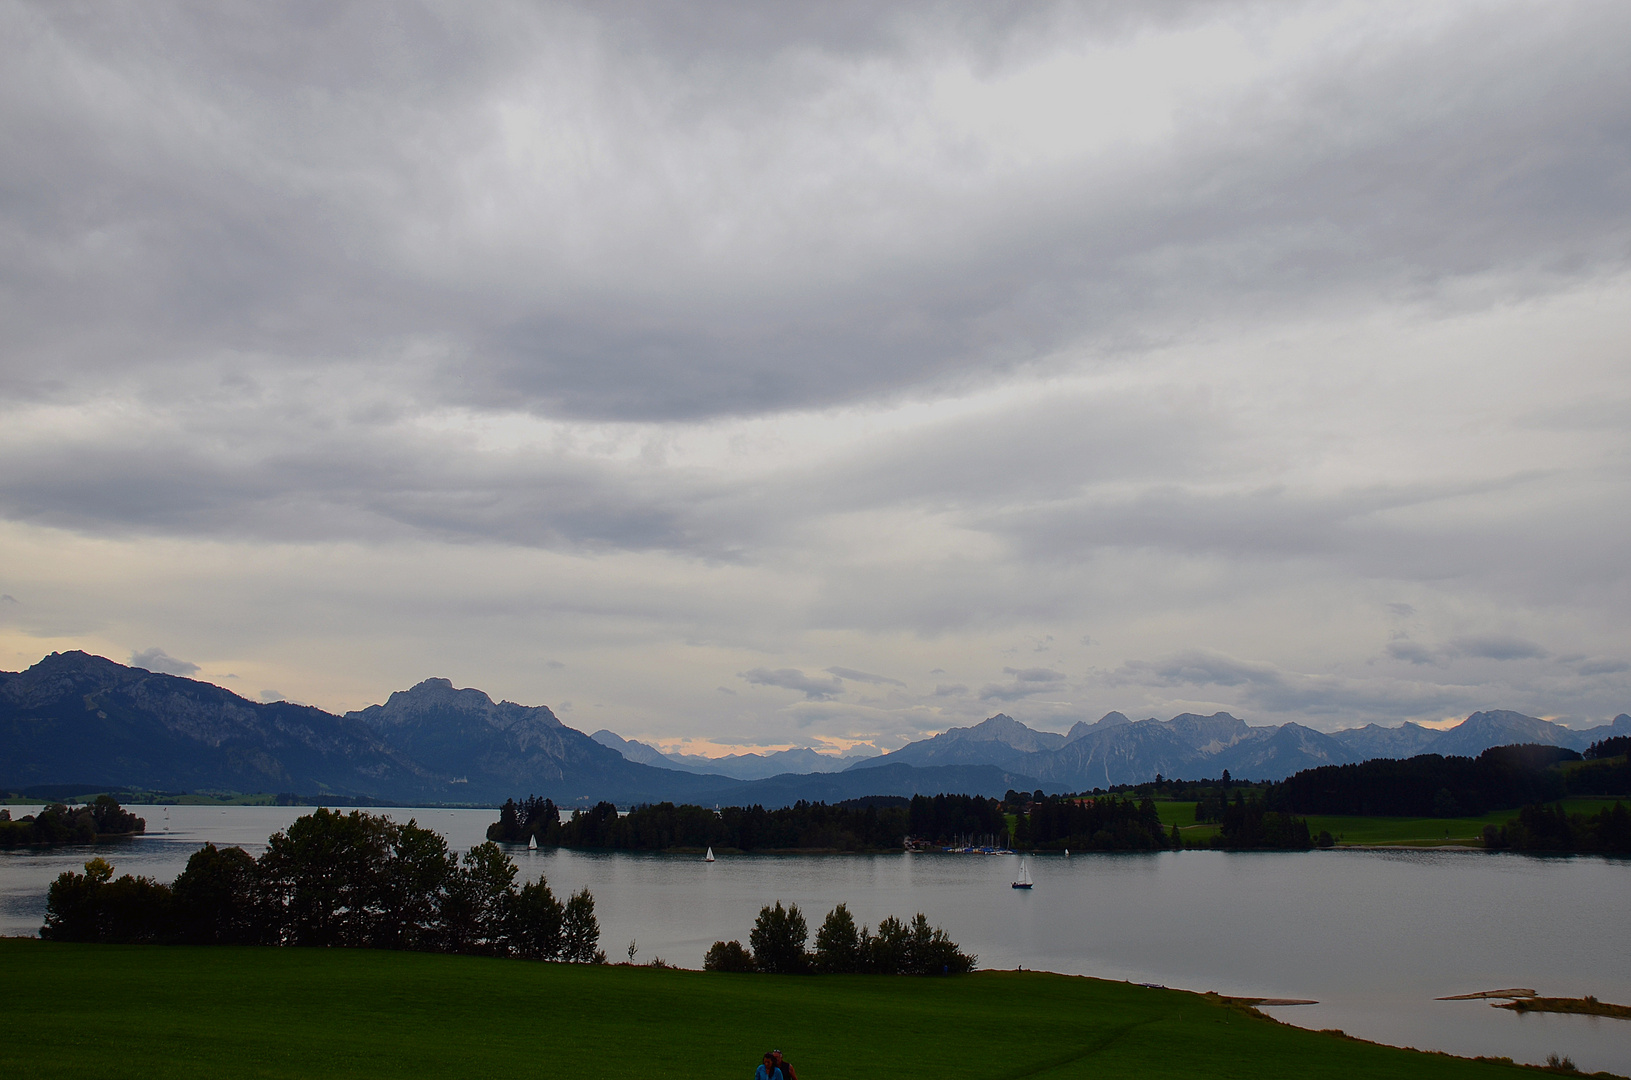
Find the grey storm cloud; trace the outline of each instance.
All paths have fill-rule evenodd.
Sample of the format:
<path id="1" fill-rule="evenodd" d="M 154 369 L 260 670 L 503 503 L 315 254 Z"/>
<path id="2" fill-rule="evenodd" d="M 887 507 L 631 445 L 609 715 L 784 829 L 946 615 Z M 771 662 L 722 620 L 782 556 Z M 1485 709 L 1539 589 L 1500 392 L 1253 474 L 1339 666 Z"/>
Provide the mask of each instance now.
<path id="1" fill-rule="evenodd" d="M 1582 662 L 1577 669 L 1580 675 L 1585 676 L 1616 674 L 1631 671 L 1631 662 L 1614 659 L 1600 659 Z"/>
<path id="2" fill-rule="evenodd" d="M 731 735 L 747 746 L 818 737 L 892 745 L 1008 702 L 1068 722 L 1061 698 L 1130 690 L 1150 713 L 1203 700 L 1284 719 L 1433 719 L 1467 706 L 1606 716 L 1631 707 L 1624 654 L 1631 463 L 1624 454 L 1631 271 L 1631 6 L 1596 3 L 1049 3 L 825 4 L 342 3 L 238 7 L 120 1 L 0 6 L 0 461 L 0 564 L 6 567 L 0 654 L 160 640 L 317 703 L 388 692 L 458 658 L 493 691 L 615 709 L 653 737 Z M 931 692 L 886 675 L 826 664 L 835 655 L 947 679 Z M 1049 668 L 1000 667 L 1046 646 Z M 892 689 L 850 703 L 845 682 Z"/>
<path id="3" fill-rule="evenodd" d="M 186 677 L 196 674 L 201 670 L 200 665 L 168 655 L 162 648 L 152 647 L 147 649 L 133 652 L 128 662 L 133 666 L 155 672 Z"/>
<path id="4" fill-rule="evenodd" d="M 1438 664 L 1442 662 L 1443 657 L 1441 652 L 1415 642 L 1407 641 L 1395 641 L 1388 644 L 1385 649 L 1386 654 L 1395 659 L 1418 665 Z"/>
<path id="5" fill-rule="evenodd" d="M 1124 664 L 1108 679 L 1111 686 L 1153 686 L 1225 691 L 1238 707 L 1264 713 L 1347 719 L 1394 714 L 1426 715 L 1450 705 L 1465 694 L 1465 688 L 1418 682 L 1378 683 L 1349 677 L 1288 671 L 1269 662 L 1242 660 L 1214 650 L 1191 649 L 1155 661 L 1133 660 Z"/>
<path id="6" fill-rule="evenodd" d="M 980 701 L 993 701 L 1012 702 L 1021 700 L 1039 693 L 1057 691 L 1066 677 L 1060 672 L 1044 668 L 1022 668 L 1004 667 L 1003 671 L 1012 678 L 1009 684 L 989 684 L 982 688 L 979 695 Z"/>
<path id="7" fill-rule="evenodd" d="M 1170 151 L 1106 169 L 1092 158 L 1019 177 L 962 152 L 963 135 L 927 133 L 915 153 L 854 151 L 865 122 L 921 123 L 944 112 L 917 71 L 952 54 L 997 79 L 1037 58 L 1063 29 L 1099 46 L 1134 33 L 1138 20 L 1090 7 L 1011 8 L 991 19 L 980 4 L 952 5 L 931 21 L 852 8 L 837 35 L 784 8 L 744 36 L 736 4 L 702 10 L 682 34 L 653 5 L 631 20 L 584 8 L 500 5 L 476 20 L 350 4 L 316 19 L 314 8 L 270 6 L 223 17 L 176 5 L 12 8 L 2 84 L 13 171 L 5 246 L 14 355 L 53 363 L 7 365 L 10 393 L 49 399 L 117 370 L 186 370 L 200 363 L 318 367 L 357 361 L 389 366 L 406 395 L 583 417 L 659 420 L 825 405 L 1036 361 L 1070 344 L 1122 349 L 1155 319 L 1382 289 L 1420 290 L 1467 273 L 1518 272 L 1542 282 L 1624 263 L 1629 178 L 1622 156 L 1631 82 L 1617 49 L 1631 17 L 1615 6 L 1574 7 L 1566 19 L 1503 6 L 1475 19 L 1453 51 L 1427 39 L 1379 57 L 1358 41 L 1289 78 L 1285 88 L 1186 117 Z M 1223 10 L 1201 5 L 1155 15 L 1149 26 L 1202 29 Z M 525 105 L 541 109 L 538 127 L 515 126 Z"/>
<path id="8" fill-rule="evenodd" d="M 738 676 L 750 684 L 793 690 L 804 694 L 808 701 L 827 701 L 842 692 L 843 686 L 840 678 L 823 679 L 807 675 L 800 670 L 789 668 L 772 670 L 763 668 L 756 668 L 742 673 Z"/>
<path id="9" fill-rule="evenodd" d="M 847 680 L 879 685 L 888 685 L 904 688 L 907 684 L 900 680 L 890 677 L 861 671 L 844 667 L 835 666 L 825 669 L 827 673 L 838 677 Z"/>
<path id="10" fill-rule="evenodd" d="M 1538 644 L 1520 637 L 1505 635 L 1486 635 L 1456 638 L 1452 643 L 1455 649 L 1468 656 L 1497 660 L 1542 659 L 1550 655 L 1548 651 Z"/>
<path id="11" fill-rule="evenodd" d="M 1004 667 L 1004 673 L 1013 677 L 1017 683 L 1052 683 L 1065 679 L 1064 674 L 1047 668 L 1034 668 L 1018 669 L 1010 667 Z"/>

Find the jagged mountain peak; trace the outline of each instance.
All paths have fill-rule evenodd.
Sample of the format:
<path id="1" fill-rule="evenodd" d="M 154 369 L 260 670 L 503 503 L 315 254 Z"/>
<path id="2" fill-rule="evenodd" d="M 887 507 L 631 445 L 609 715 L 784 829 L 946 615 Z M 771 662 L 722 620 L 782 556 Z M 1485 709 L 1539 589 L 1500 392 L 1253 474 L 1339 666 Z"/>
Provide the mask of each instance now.
<path id="1" fill-rule="evenodd" d="M 1514 723 L 1522 724 L 1543 723 L 1549 722 L 1512 710 L 1503 710 L 1497 709 L 1476 711 L 1469 715 L 1461 724 Z"/>
<path id="2" fill-rule="evenodd" d="M 608 729 L 603 728 L 591 734 L 590 738 L 602 745 L 617 751 L 630 761 L 661 767 L 671 767 L 672 763 L 662 752 L 655 747 L 639 741 L 625 739 Z"/>
<path id="3" fill-rule="evenodd" d="M 977 724 L 964 728 L 952 728 L 933 738 L 950 742 L 997 742 L 1017 750 L 1030 751 L 1055 748 L 1063 743 L 1064 737 L 1057 734 L 1034 729 L 1004 713 L 998 713 Z"/>
<path id="4" fill-rule="evenodd" d="M 1085 721 L 1078 721 L 1068 730 L 1065 736 L 1066 743 L 1072 742 L 1079 738 L 1095 732 L 1126 725 L 1132 722 L 1126 715 L 1118 711 L 1111 711 L 1091 724 Z"/>
<path id="5" fill-rule="evenodd" d="M 430 717 L 459 717 L 466 720 L 479 719 L 495 727 L 506 728 L 522 723 L 554 728 L 562 724 L 547 706 L 526 706 L 508 701 L 494 702 L 486 692 L 475 688 L 456 688 L 449 679 L 436 677 L 423 680 L 407 690 L 393 691 L 384 703 L 346 714 L 378 728 L 422 721 Z"/>

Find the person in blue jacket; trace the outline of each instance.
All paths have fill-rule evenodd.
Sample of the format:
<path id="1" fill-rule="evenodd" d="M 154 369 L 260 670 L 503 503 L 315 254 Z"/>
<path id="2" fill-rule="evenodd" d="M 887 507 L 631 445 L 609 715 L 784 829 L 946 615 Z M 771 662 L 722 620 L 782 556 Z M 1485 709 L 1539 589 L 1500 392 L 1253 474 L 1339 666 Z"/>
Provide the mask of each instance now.
<path id="1" fill-rule="evenodd" d="M 776 1065 L 773 1052 L 766 1052 L 763 1056 L 763 1063 L 757 1068 L 755 1080 L 785 1080 L 781 1071 Z"/>

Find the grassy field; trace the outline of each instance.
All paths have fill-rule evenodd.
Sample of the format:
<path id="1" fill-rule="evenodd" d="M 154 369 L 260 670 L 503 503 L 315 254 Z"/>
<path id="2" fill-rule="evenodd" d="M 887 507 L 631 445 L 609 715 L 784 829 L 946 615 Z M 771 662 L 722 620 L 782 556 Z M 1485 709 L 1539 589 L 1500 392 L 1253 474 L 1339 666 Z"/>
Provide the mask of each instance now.
<path id="1" fill-rule="evenodd" d="M 1285 1026 L 1212 997 L 1041 973 L 988 972 L 952 979 L 736 976 L 644 968 L 545 965 L 519 961 L 371 951 L 97 946 L 0 939 L 0 984 L 9 987 L 0 1074 L 10 1080 L 40 1077 L 456 1077 L 505 1076 L 584 1078 L 635 1075 L 748 1079 L 764 1049 L 780 1047 L 806 1080 L 917 1075 L 966 1077 L 1273 1078 L 1495 1078 L 1535 1073 L 1510 1065 L 1423 1054 Z"/>
<path id="2" fill-rule="evenodd" d="M 1482 847 L 1482 829 L 1487 825 L 1502 826 L 1517 816 L 1518 810 L 1501 810 L 1478 817 L 1439 818 L 1435 817 L 1417 818 L 1372 816 L 1309 815 L 1307 819 L 1311 834 L 1328 831 L 1338 840 L 1338 846 L 1436 846 L 1457 844 Z M 1178 825 L 1187 844 L 1204 844 L 1218 832 L 1215 824 L 1195 825 L 1193 802 L 1156 800 L 1156 806 L 1164 826 Z M 1594 814 L 1624 799 L 1583 797 L 1563 800 L 1560 804 L 1568 813 Z"/>

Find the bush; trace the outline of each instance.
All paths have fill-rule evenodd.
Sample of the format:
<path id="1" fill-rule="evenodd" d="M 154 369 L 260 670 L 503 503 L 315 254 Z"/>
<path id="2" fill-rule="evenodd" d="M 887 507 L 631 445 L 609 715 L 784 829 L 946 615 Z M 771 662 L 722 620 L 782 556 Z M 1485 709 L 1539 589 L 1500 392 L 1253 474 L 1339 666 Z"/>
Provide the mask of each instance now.
<path id="1" fill-rule="evenodd" d="M 170 888 L 145 877 L 124 876 L 113 880 L 113 867 L 99 856 L 85 863 L 83 874 L 63 872 L 49 888 L 46 922 L 40 936 L 49 940 L 135 944 L 163 942 L 173 939 L 173 896 Z"/>
<path id="2" fill-rule="evenodd" d="M 816 935 L 816 952 L 812 955 L 803 951 L 807 925 L 795 904 L 783 909 L 780 903 L 762 909 L 751 935 L 752 955 L 737 942 L 716 941 L 705 956 L 704 971 L 755 971 L 786 974 L 813 971 L 825 974 L 860 973 L 914 975 L 962 974 L 974 970 L 978 957 L 964 953 L 942 930 L 931 926 L 922 912 L 908 922 L 890 916 L 880 922 L 876 936 L 863 926 L 858 928 L 846 905 L 837 905 L 828 915 Z"/>
<path id="3" fill-rule="evenodd" d="M 739 941 L 733 940 L 729 942 L 717 941 L 709 948 L 704 960 L 704 971 L 748 973 L 756 970 L 754 959 Z"/>

